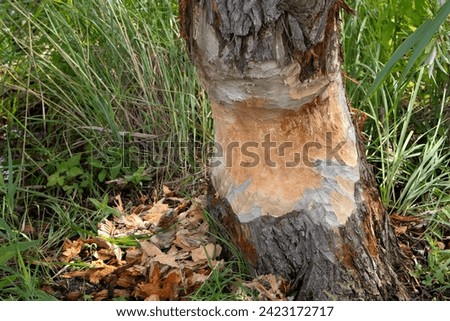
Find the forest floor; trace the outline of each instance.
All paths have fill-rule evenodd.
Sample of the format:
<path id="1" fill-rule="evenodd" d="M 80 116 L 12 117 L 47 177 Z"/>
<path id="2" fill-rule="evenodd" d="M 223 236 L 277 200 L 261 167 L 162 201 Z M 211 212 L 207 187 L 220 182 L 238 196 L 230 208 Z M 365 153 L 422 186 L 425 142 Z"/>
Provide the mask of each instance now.
<path id="1" fill-rule="evenodd" d="M 61 300 L 184 300 L 207 299 L 212 293 L 217 299 L 240 300 L 289 300 L 295 296 L 290 291 L 288 281 L 273 275 L 264 275 L 253 278 L 248 274 L 229 278 L 238 271 L 229 258 L 223 255 L 223 247 L 228 245 L 218 238 L 214 232 L 214 224 L 206 211 L 206 198 L 204 193 L 192 199 L 182 197 L 164 185 L 161 199 L 141 197 L 135 205 L 123 201 L 119 193 L 114 197 L 117 214 L 105 219 L 99 224 L 97 234 L 86 238 L 66 239 L 63 244 L 58 256 L 49 255 L 47 259 L 49 263 L 62 264 L 52 284 L 44 284 L 41 289 Z M 414 275 L 413 266 L 427 263 L 429 248 L 424 238 L 427 222 L 417 217 L 392 214 L 390 218 L 398 239 L 399 244 L 406 258 L 411 264 L 398 273 L 404 275 L 413 300 L 446 300 L 450 298 L 450 290 L 435 289 L 425 286 Z M 445 243 L 441 241 L 438 245 L 442 250 L 450 248 L 450 235 Z"/>
<path id="2" fill-rule="evenodd" d="M 224 244 L 215 237 L 210 228 L 210 222 L 205 215 L 205 196 L 201 195 L 191 200 L 179 196 L 165 185 L 162 198 L 151 200 L 146 197 L 140 198 L 140 203 L 126 208 L 120 195 L 115 196 L 116 209 L 119 214 L 106 219 L 99 224 L 96 236 L 64 240 L 59 256 L 48 256 L 48 262 L 63 264 L 57 275 L 53 284 L 45 284 L 42 289 L 61 300 L 181 300 L 201 298 L 200 291 L 216 291 L 215 295 L 221 298 L 245 300 L 287 300 L 287 281 L 272 275 L 265 275 L 254 278 L 233 278 L 232 282 L 223 282 L 226 275 L 235 273 L 230 263 L 225 261 L 221 254 Z"/>

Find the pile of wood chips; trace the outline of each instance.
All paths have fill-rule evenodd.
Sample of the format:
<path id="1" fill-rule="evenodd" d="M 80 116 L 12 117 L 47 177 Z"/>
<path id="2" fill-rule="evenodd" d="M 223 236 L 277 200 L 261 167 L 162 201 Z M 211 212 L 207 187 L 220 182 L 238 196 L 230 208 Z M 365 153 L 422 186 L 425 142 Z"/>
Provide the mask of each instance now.
<path id="1" fill-rule="evenodd" d="M 164 187 L 164 197 L 158 201 L 151 204 L 141 204 L 128 210 L 124 208 L 120 195 L 116 197 L 116 209 L 120 215 L 105 220 L 98 225 L 98 236 L 83 239 L 67 240 L 63 243 L 61 254 L 56 260 L 64 265 L 55 277 L 55 284 L 42 288 L 62 300 L 110 300 L 118 298 L 128 300 L 184 300 L 208 280 L 213 270 L 224 268 L 225 263 L 221 256 L 222 248 L 209 233 L 209 226 L 204 216 L 204 198 L 199 198 L 192 201 L 176 196 L 169 188 Z M 240 288 L 245 287 L 257 296 L 251 297 L 243 297 L 244 300 L 286 300 L 285 291 L 287 287 L 283 280 L 272 275 L 265 275 L 253 280 L 239 280 Z M 125 240 L 132 240 L 134 245 L 127 245 Z"/>

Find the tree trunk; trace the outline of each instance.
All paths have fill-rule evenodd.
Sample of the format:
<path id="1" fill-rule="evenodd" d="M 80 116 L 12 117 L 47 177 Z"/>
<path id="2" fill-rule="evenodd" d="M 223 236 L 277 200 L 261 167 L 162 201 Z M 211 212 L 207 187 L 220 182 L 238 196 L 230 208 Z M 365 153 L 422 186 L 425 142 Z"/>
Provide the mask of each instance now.
<path id="1" fill-rule="evenodd" d="M 182 36 L 187 40 L 190 55 L 212 103 L 216 144 L 214 156 L 211 161 L 209 204 L 211 213 L 216 216 L 259 274 L 277 274 L 289 279 L 300 300 L 408 299 L 407 292 L 398 279 L 396 270 L 400 268 L 401 258 L 398 246 L 376 188 L 370 168 L 365 159 L 364 148 L 352 122 L 341 77 L 338 12 L 340 7 L 350 9 L 340 0 L 181 0 L 180 7 Z"/>

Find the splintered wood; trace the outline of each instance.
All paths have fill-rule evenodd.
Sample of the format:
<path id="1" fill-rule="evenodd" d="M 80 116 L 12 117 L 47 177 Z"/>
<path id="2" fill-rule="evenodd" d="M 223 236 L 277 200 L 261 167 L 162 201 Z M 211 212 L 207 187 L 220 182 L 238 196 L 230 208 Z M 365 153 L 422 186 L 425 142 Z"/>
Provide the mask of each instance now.
<path id="1" fill-rule="evenodd" d="M 55 278 L 56 284 L 42 288 L 62 300 L 110 300 L 116 298 L 138 300 L 176 300 L 185 299 L 209 279 L 213 269 L 223 269 L 225 260 L 221 259 L 222 248 L 210 234 L 208 224 L 203 214 L 203 199 L 199 198 L 193 201 L 176 197 L 174 192 L 165 187 L 164 192 L 165 197 L 152 204 L 142 204 L 128 210 L 124 209 L 120 196 L 116 197 L 116 209 L 121 215 L 104 219 L 98 226 L 98 236 L 64 241 L 61 252 L 55 260 L 65 264 Z M 269 300 L 286 298 L 279 290 L 281 280 L 272 276 L 270 284 L 274 286 L 272 293 L 270 288 L 262 286 L 257 280 L 244 282 L 243 286 L 258 294 L 258 298 Z"/>

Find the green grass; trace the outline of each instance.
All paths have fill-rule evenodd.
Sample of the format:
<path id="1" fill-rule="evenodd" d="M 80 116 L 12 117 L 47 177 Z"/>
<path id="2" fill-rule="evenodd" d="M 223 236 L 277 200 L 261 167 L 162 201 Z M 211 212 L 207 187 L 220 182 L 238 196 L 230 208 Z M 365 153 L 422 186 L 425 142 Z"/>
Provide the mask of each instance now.
<path id="1" fill-rule="evenodd" d="M 178 32 L 173 2 L 156 1 L 149 7 L 149 1 L 132 1 L 124 3 L 106 1 L 86 1 L 67 2 L 47 1 L 35 8 L 33 4 L 23 5 L 7 2 L 5 12 L 14 11 L 15 15 L 7 15 L 2 24 L 8 41 L 6 45 L 7 55 L 17 66 L 6 67 L 4 85 L 3 111 L 20 132 L 23 156 L 22 166 L 30 166 L 33 170 L 30 179 L 36 185 L 44 185 L 49 189 L 58 189 L 61 194 L 72 198 L 95 191 L 99 197 L 106 191 L 98 189 L 98 184 L 124 177 L 123 183 L 145 184 L 138 176 L 145 177 L 152 181 L 193 174 L 199 168 L 195 158 L 197 149 L 209 140 L 211 124 L 206 100 L 194 77 L 194 70 L 188 63 Z"/>
<path id="2" fill-rule="evenodd" d="M 189 299 L 195 301 L 234 301 L 246 299 L 253 297 L 251 291 L 247 289 L 240 284 L 243 275 L 237 273 L 234 267 L 240 263 L 232 261 L 230 262 L 226 262 L 223 266 L 219 265 L 213 268 L 208 278 L 194 293 L 189 296 Z"/>
<path id="3" fill-rule="evenodd" d="M 448 212 L 450 208 L 450 100 L 449 96 L 450 84 L 450 25 L 448 18 L 450 11 L 450 3 L 446 2 L 441 9 L 437 1 L 401 1 L 355 0 L 349 2 L 358 12 L 357 16 L 347 17 L 344 26 L 344 42 L 345 69 L 348 75 L 359 83 L 347 81 L 347 92 L 353 106 L 365 112 L 367 116 L 363 133 L 367 140 L 367 152 L 370 162 L 374 165 L 383 201 L 390 213 L 418 216 L 427 222 L 428 228 L 423 238 L 428 244 L 428 265 L 419 264 L 416 276 L 424 285 L 446 290 L 450 281 L 448 250 L 437 247 L 435 242 L 443 242 L 450 235 Z"/>
<path id="4" fill-rule="evenodd" d="M 51 251 L 56 252 L 64 238 L 95 233 L 97 223 L 112 212 L 110 196 L 121 193 L 132 199 L 143 193 L 149 193 L 162 182 L 169 183 L 191 194 L 203 178 L 207 143 L 212 140 L 212 123 L 208 102 L 178 36 L 177 0 L 72 1 L 5 1 L 0 3 L 0 180 L 0 299 L 49 299 L 39 288 L 42 280 L 51 281 L 52 267 L 36 264 Z M 364 128 L 368 157 L 375 170 L 383 201 L 390 213 L 420 216 L 429 223 L 423 239 L 429 245 L 428 262 L 417 267 L 415 274 L 424 285 L 446 290 L 450 281 L 448 251 L 436 245 L 450 235 L 450 119 L 449 77 L 450 67 L 450 27 L 446 15 L 449 2 L 441 10 L 436 0 L 395 1 L 387 0 L 350 0 L 350 4 L 359 14 L 344 17 L 343 34 L 344 71 L 359 84 L 347 81 L 347 92 L 352 105 L 368 115 Z M 194 299 L 224 299 L 233 280 L 249 271 L 236 253 L 237 263 L 213 272 L 215 276 L 195 294 Z"/>
<path id="5" fill-rule="evenodd" d="M 32 240 L 14 230 L 8 225 L 4 219 L 0 218 L 0 238 L 2 241 L 2 245 L 0 248 L 0 275 L 2 275 L 0 283 L 0 298 L 3 300 L 14 300 L 18 299 L 27 300 L 49 300 L 53 299 L 50 295 L 39 289 L 39 275 L 43 272 L 38 268 L 32 268 L 28 262 L 32 257 L 34 250 L 41 244 L 40 240 Z M 25 252 L 27 254 L 27 262 L 24 257 Z"/>
<path id="6" fill-rule="evenodd" d="M 177 8 L 175 1 L 85 1 L 2 1 L 0 5 L 0 60 L 0 150 L 6 151 L 0 155 L 2 210 L 0 217 L 20 231 L 28 224 L 37 227 L 30 237 L 42 240 L 36 247 L 39 253 L 57 249 L 63 239 L 76 235 L 87 235 L 94 232 L 99 221 L 111 213 L 108 209 L 108 195 L 123 193 L 131 198 L 150 192 L 164 181 L 192 193 L 203 176 L 204 146 L 211 138 L 211 118 L 207 100 L 195 77 L 195 72 L 183 50 L 184 42 L 178 37 Z M 19 255 L 7 261 L 17 262 Z M 18 292 L 17 298 L 24 298 Z"/>

